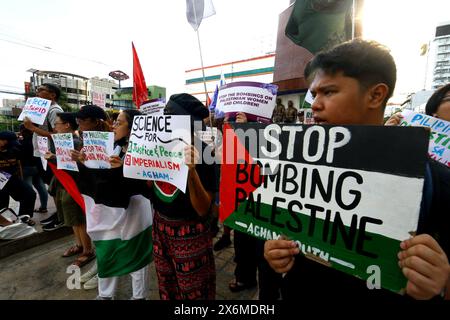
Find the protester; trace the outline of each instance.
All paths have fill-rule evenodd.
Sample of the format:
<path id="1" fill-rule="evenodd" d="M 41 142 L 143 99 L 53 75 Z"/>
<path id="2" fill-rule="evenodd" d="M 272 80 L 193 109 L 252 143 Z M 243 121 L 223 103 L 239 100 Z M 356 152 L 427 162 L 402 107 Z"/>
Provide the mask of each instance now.
<path id="1" fill-rule="evenodd" d="M 34 220 L 32 220 L 35 202 L 36 198 L 36 194 L 32 188 L 22 180 L 22 175 L 20 163 L 21 153 L 19 144 L 15 133 L 10 131 L 0 131 L 0 174 L 2 174 L 5 179 L 8 174 L 10 176 L 4 187 L 0 191 L 0 209 L 7 208 L 9 207 L 10 196 L 20 203 L 19 214 L 21 220 L 31 226 L 35 224 Z"/>
<path id="2" fill-rule="evenodd" d="M 75 115 L 77 124 L 78 124 L 80 132 L 85 131 L 110 131 L 110 126 L 106 121 L 107 117 L 106 113 L 100 107 L 93 105 L 86 105 L 81 108 Z M 94 263 L 90 269 L 85 273 L 81 275 L 80 280 L 83 284 L 83 288 L 87 290 L 98 288 L 97 263 Z M 78 160 L 81 156 L 80 152 L 76 150 L 74 157 Z"/>
<path id="3" fill-rule="evenodd" d="M 59 221 L 63 221 L 65 226 L 72 227 L 75 239 L 75 244 L 69 248 L 63 253 L 62 257 L 70 257 L 79 254 L 73 264 L 81 268 L 96 257 L 93 249 L 91 240 L 86 231 L 86 219 L 82 208 L 73 199 L 60 182 L 55 181 L 56 195 L 56 203 L 58 218 Z M 59 134 L 66 133 L 72 133 L 74 144 L 76 150 L 81 150 L 81 141 L 75 132 L 78 127 L 74 113 L 58 113 L 55 124 L 54 131 Z M 51 142 L 51 152 L 47 153 L 46 158 L 51 159 L 55 159 L 54 150 L 54 146 Z M 78 173 L 73 171 L 66 171 L 76 182 L 79 178 Z M 43 230 L 49 230 L 53 227 L 51 224 L 43 227 Z"/>
<path id="4" fill-rule="evenodd" d="M 305 71 L 314 99 L 312 106 L 315 121 L 319 124 L 362 125 L 382 125 L 385 106 L 395 87 L 396 75 L 396 68 L 394 60 L 387 50 L 378 43 L 354 40 L 338 46 L 329 51 L 318 54 L 308 65 Z M 449 249 L 449 223 L 448 219 L 450 191 L 448 183 L 450 177 L 448 169 L 430 159 L 427 172 L 424 185 L 433 184 L 432 199 L 422 198 L 421 217 L 416 236 L 402 242 L 399 254 L 399 266 L 407 279 L 406 294 L 414 299 L 430 299 L 440 295 L 446 284 L 450 271 L 448 259 Z M 324 299 L 340 297 L 360 299 L 364 297 L 392 299 L 402 297 L 386 290 L 369 290 L 365 282 L 359 279 L 312 261 L 301 255 L 294 241 L 284 240 L 268 240 L 265 245 L 265 257 L 273 269 L 280 273 L 285 273 L 283 297 L 287 299 L 316 298 Z M 430 206 L 423 204 L 430 201 Z"/>
<path id="5" fill-rule="evenodd" d="M 235 277 L 229 284 L 230 291 L 234 292 L 238 292 L 255 287 L 259 282 L 258 295 L 260 300 L 265 301 L 273 301 L 278 299 L 280 295 L 281 276 L 272 270 L 264 259 L 264 241 L 242 232 L 234 230 L 234 242 L 235 258 L 234 260 L 236 264 L 234 273 Z M 248 123 L 245 113 L 239 112 L 236 116 L 236 123 Z M 228 118 L 225 118 L 225 122 L 228 122 Z M 229 237 L 230 231 L 227 232 Z"/>
<path id="6" fill-rule="evenodd" d="M 34 156 L 33 144 L 32 139 L 33 133 L 29 130 L 22 124 L 19 129 L 22 138 L 20 142 L 22 149 L 22 157 L 21 162 L 23 174 L 23 179 L 30 187 L 34 187 L 37 191 L 39 196 L 40 202 L 40 207 L 33 212 L 35 212 L 44 214 L 47 213 L 48 193 L 47 189 L 42 179 L 39 171 L 38 164 L 40 164 L 40 159 Z"/>
<path id="7" fill-rule="evenodd" d="M 146 298 L 148 287 L 148 265 L 152 258 L 151 232 L 152 208 L 150 201 L 143 195 L 149 192 L 145 181 L 125 178 L 123 174 L 123 160 L 127 148 L 132 125 L 133 117 L 141 113 L 135 110 L 125 110 L 120 113 L 114 125 L 114 140 L 118 155 L 110 157 L 111 169 L 89 169 L 80 164 L 80 173 L 84 180 L 80 184 L 80 190 L 86 203 L 87 223 L 87 229 L 97 247 L 98 291 L 97 300 L 107 300 L 114 299 L 116 293 L 119 276 L 130 274 L 132 280 L 133 300 L 142 300 Z M 82 131 L 92 131 L 96 128 L 100 128 L 107 118 L 102 109 L 96 106 L 85 106 L 76 115 Z M 79 161 L 84 162 L 83 153 L 72 152 L 73 157 Z"/>
<path id="8" fill-rule="evenodd" d="M 209 230 L 209 214 L 216 186 L 214 167 L 203 163 L 198 164 L 199 154 L 204 150 L 196 150 L 194 145 L 205 145 L 200 142 L 196 143 L 192 132 L 193 144 L 185 147 L 185 161 L 189 169 L 186 193 L 180 192 L 177 188 L 167 185 L 173 192 L 167 197 L 162 197 L 163 193 L 159 190 L 166 187 L 167 182 L 153 181 L 152 186 L 152 198 L 155 210 L 155 216 L 153 232 L 155 266 L 158 279 L 160 298 L 164 300 L 172 299 L 181 300 L 215 299 L 215 282 L 216 276 L 211 234 Z M 191 122 L 200 121 L 209 116 L 208 109 L 196 98 L 188 94 L 182 93 L 171 96 L 164 111 L 165 115 L 191 115 Z"/>
<path id="9" fill-rule="evenodd" d="M 429 99 L 426 104 L 425 108 L 425 112 L 427 115 L 447 121 L 450 121 L 450 83 L 436 90 Z M 396 126 L 400 124 L 403 117 L 400 112 L 393 115 L 386 121 L 385 125 L 391 125 Z"/>
<path id="10" fill-rule="evenodd" d="M 33 132 L 33 139 L 34 157 L 40 157 L 38 146 L 37 136 L 43 136 L 51 139 L 51 135 L 54 131 L 57 113 L 63 112 L 63 109 L 57 104 L 61 94 L 60 87 L 51 83 L 44 83 L 36 88 L 36 95 L 40 98 L 50 100 L 51 104 L 43 125 L 36 125 L 28 118 L 26 116 L 23 123 L 25 128 Z M 49 185 L 53 175 L 50 168 L 44 170 L 41 165 L 37 163 L 38 168 L 42 171 L 39 172 L 44 183 Z M 56 213 L 54 213 L 48 218 L 39 222 L 43 225 L 50 224 L 60 225 L 61 223 L 57 219 Z M 56 203 L 55 195 L 50 191 L 48 192 L 52 195 Z"/>

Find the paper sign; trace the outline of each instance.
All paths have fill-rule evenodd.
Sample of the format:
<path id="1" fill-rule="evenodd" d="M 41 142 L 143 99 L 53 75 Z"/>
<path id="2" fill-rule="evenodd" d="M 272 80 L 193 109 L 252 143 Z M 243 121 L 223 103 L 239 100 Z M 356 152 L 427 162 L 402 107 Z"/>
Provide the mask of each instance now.
<path id="1" fill-rule="evenodd" d="M 312 109 L 303 109 L 304 111 L 304 124 L 314 124 L 315 122 L 313 117 L 313 113 Z"/>
<path id="2" fill-rule="evenodd" d="M 99 93 L 92 91 L 92 100 L 93 104 L 98 106 L 104 109 L 105 109 L 106 105 L 106 94 L 102 93 Z"/>
<path id="3" fill-rule="evenodd" d="M 38 145 L 38 149 L 40 156 L 40 157 L 44 171 L 48 170 L 47 169 L 47 161 L 44 156 L 48 151 L 48 139 L 47 137 L 39 136 L 37 138 Z"/>
<path id="4" fill-rule="evenodd" d="M 276 104 L 277 86 L 272 84 L 268 84 L 256 82 L 235 82 L 225 85 L 220 88 L 217 105 L 218 110 L 225 112 L 232 122 L 237 112 L 245 112 L 249 122 L 257 122 L 270 123 L 274 109 Z"/>
<path id="5" fill-rule="evenodd" d="M 188 168 L 184 161 L 184 148 L 191 145 L 191 139 L 190 116 L 163 116 L 147 115 L 145 116 L 135 116 L 133 120 L 133 125 L 127 152 L 125 156 L 124 167 L 124 176 L 130 178 L 149 180 L 153 180 L 167 182 L 175 186 L 184 193 L 186 188 Z"/>
<path id="6" fill-rule="evenodd" d="M 164 114 L 163 111 L 165 107 L 165 99 L 155 99 L 145 102 L 142 106 L 141 104 L 140 110 L 143 114 L 162 115 Z"/>
<path id="7" fill-rule="evenodd" d="M 220 203 L 220 219 L 231 228 L 265 240 L 277 239 L 281 234 L 296 241 L 301 251 L 306 257 L 328 266 L 365 280 L 371 277 L 370 266 L 376 266 L 381 270 L 379 284 L 384 288 L 400 293 L 405 288 L 406 279 L 398 265 L 398 254 L 401 242 L 409 238 L 417 230 L 427 157 L 428 134 L 424 128 L 409 128 L 374 126 L 267 125 L 249 123 L 245 124 L 226 124 L 224 131 L 224 161 L 221 168 Z M 247 142 L 252 135 L 257 139 L 256 143 Z M 237 154 L 233 154 L 234 150 L 243 150 Z"/>
<path id="8" fill-rule="evenodd" d="M 83 133 L 83 151 L 86 157 L 84 164 L 87 168 L 103 169 L 107 169 L 111 168 L 109 157 L 113 154 L 114 134 L 113 132 L 85 131 Z"/>
<path id="9" fill-rule="evenodd" d="M 34 123 L 39 125 L 43 125 L 48 112 L 51 105 L 51 101 L 49 100 L 35 97 L 33 98 L 28 98 L 24 107 L 23 108 L 21 113 L 18 119 L 19 121 L 23 121 L 26 116 Z"/>
<path id="10" fill-rule="evenodd" d="M 433 159 L 442 163 L 448 167 L 450 167 L 450 122 L 423 114 L 417 113 L 409 110 L 405 110 L 401 113 L 404 117 L 399 125 L 404 126 L 418 126 L 431 128 L 428 152 L 429 156 Z"/>
<path id="11" fill-rule="evenodd" d="M 0 190 L 2 190 L 5 186 L 9 180 L 11 176 L 12 175 L 8 173 L 3 171 L 0 171 Z"/>
<path id="12" fill-rule="evenodd" d="M 74 146 L 73 137 L 71 133 L 66 133 L 62 134 L 51 134 L 55 146 L 57 162 L 57 169 L 61 169 L 73 171 L 79 171 L 78 168 L 77 163 L 71 159 L 71 150 L 74 150 Z"/>

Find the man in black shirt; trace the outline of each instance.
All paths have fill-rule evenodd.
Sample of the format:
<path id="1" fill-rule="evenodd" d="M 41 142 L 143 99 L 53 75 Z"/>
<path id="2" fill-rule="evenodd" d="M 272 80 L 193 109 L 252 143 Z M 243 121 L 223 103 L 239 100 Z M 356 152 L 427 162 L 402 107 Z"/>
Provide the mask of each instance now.
<path id="1" fill-rule="evenodd" d="M 314 119 L 317 124 L 349 125 L 353 124 L 364 125 L 382 125 L 384 111 L 387 101 L 392 95 L 396 80 L 396 68 L 394 60 L 388 51 L 377 43 L 354 40 L 338 46 L 329 51 L 318 54 L 306 67 L 305 76 L 310 82 L 310 90 L 314 98 L 312 106 Z M 449 252 L 449 225 L 448 220 L 450 189 L 449 184 L 450 178 L 449 169 L 429 160 L 425 182 L 426 187 L 430 183 L 432 192 L 425 190 L 421 210 L 424 218 L 419 222 L 418 235 L 402 242 L 399 254 L 399 265 L 408 281 L 405 289 L 408 296 L 417 299 L 430 299 L 442 294 L 448 280 L 450 268 L 447 256 Z M 273 269 L 280 273 L 285 273 L 285 298 L 289 299 L 302 297 L 313 298 L 365 297 L 390 299 L 402 297 L 386 290 L 369 290 L 364 281 L 311 261 L 299 254 L 299 249 L 293 241 L 283 240 L 270 240 L 265 243 L 265 257 Z"/>

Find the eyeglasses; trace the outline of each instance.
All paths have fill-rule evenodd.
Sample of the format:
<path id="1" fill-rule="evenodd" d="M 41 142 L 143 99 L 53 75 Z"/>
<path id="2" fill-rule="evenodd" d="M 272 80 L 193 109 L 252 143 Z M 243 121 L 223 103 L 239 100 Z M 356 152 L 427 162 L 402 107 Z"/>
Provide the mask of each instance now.
<path id="1" fill-rule="evenodd" d="M 37 92 L 45 91 L 50 92 L 47 88 L 43 87 L 40 87 L 36 89 L 36 93 Z"/>

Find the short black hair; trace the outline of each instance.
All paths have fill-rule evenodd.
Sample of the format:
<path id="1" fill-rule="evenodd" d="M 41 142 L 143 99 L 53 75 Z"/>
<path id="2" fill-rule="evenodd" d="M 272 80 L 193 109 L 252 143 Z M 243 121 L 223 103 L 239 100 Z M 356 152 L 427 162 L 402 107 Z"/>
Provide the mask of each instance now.
<path id="1" fill-rule="evenodd" d="M 315 74 L 316 70 L 321 70 L 327 74 L 333 75 L 342 72 L 344 76 L 356 79 L 363 87 L 368 88 L 373 85 L 380 83 L 386 84 L 389 89 L 388 94 L 384 102 L 384 107 L 395 90 L 396 76 L 396 66 L 393 58 L 388 48 L 374 41 L 367 41 L 359 39 L 355 39 L 350 41 L 343 43 L 327 51 L 320 52 L 308 63 L 305 69 L 305 78 L 307 79 Z"/>
<path id="2" fill-rule="evenodd" d="M 54 84 L 50 83 L 43 83 L 42 86 L 45 86 L 48 90 L 49 91 L 55 94 L 55 101 L 58 101 L 61 95 L 61 91 L 60 87 Z"/>
<path id="3" fill-rule="evenodd" d="M 425 113 L 430 116 L 431 116 L 435 113 L 436 113 L 440 105 L 443 101 L 446 95 L 450 90 L 450 83 L 444 86 L 443 86 L 434 92 L 427 102 L 425 108 Z"/>
<path id="4" fill-rule="evenodd" d="M 74 131 L 78 129 L 78 124 L 76 120 L 76 113 L 67 112 L 63 112 L 61 113 L 57 113 L 57 116 L 65 123 L 69 123 L 70 126 L 73 131 L 74 129 Z"/>

